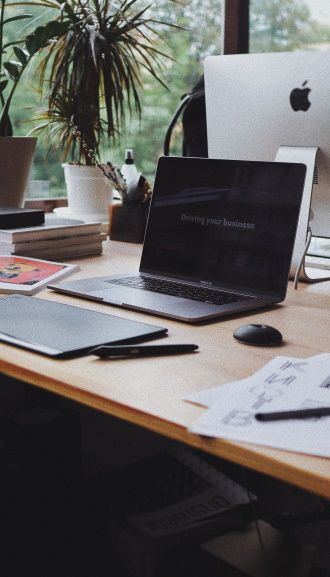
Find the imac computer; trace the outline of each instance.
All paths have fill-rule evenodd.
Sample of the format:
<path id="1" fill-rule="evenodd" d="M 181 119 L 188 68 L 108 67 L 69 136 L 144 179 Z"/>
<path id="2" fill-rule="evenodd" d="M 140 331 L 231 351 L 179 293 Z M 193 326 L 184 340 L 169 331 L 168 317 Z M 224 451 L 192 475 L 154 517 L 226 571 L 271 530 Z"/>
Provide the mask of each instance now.
<path id="1" fill-rule="evenodd" d="M 313 236 L 309 251 L 320 256 L 330 257 L 330 52 L 303 51 L 299 52 L 287 52 L 214 56 L 207 57 L 204 64 L 208 144 L 208 157 L 215 158 L 274 161 L 280 146 L 297 147 L 318 147 L 315 167 L 310 220 L 311 231 Z"/>

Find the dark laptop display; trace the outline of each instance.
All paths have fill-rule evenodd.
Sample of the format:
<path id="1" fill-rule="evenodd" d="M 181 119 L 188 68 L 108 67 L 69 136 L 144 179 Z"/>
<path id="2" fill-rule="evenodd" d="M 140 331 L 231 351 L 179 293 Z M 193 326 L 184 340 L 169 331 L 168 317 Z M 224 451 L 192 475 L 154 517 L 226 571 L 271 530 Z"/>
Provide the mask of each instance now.
<path id="1" fill-rule="evenodd" d="M 158 165 L 140 266 L 140 276 L 106 277 L 66 282 L 50 287 L 59 291 L 132 309 L 157 314 L 190 322 L 194 322 L 245 311 L 281 302 L 285 297 L 305 177 L 306 167 L 301 164 L 240 161 L 195 158 L 161 157 Z"/>
<path id="2" fill-rule="evenodd" d="M 284 297 L 295 236 L 305 170 L 303 165 L 295 165 L 255 162 L 217 161 L 198 159 L 173 159 L 162 158 L 159 162 L 157 177 L 157 190 L 152 202 L 151 215 L 146 234 L 140 270 L 145 273 L 161 275 L 238 289 L 258 291 Z"/>

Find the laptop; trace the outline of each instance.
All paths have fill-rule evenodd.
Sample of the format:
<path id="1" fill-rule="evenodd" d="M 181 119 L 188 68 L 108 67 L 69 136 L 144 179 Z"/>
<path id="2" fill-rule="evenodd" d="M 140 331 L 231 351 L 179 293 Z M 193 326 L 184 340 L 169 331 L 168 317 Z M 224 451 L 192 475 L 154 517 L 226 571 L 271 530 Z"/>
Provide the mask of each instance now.
<path id="1" fill-rule="evenodd" d="M 91 278 L 48 285 L 55 291 L 129 309 L 194 323 L 260 308 L 279 303 L 285 298 L 306 170 L 304 165 L 295 163 L 261 162 L 181 157 L 161 157 L 158 163 L 138 275 L 131 274 Z"/>

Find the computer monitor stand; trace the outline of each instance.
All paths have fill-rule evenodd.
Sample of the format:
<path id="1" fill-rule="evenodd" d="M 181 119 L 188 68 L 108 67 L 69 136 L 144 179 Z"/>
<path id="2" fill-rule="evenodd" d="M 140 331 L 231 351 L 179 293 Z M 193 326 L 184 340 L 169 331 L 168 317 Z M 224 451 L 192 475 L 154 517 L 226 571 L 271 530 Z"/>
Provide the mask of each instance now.
<path id="1" fill-rule="evenodd" d="M 316 282 L 330 279 L 329 275 L 324 276 L 324 271 L 316 269 L 306 269 L 305 264 L 305 258 L 312 235 L 310 220 L 310 214 L 316 156 L 318 149 L 317 147 L 289 146 L 280 146 L 275 157 L 275 162 L 287 162 L 302 163 L 306 165 L 307 169 L 306 177 L 300 214 L 298 224 L 295 243 L 290 272 L 290 278 L 295 279 L 295 288 L 299 280 L 310 282 Z"/>

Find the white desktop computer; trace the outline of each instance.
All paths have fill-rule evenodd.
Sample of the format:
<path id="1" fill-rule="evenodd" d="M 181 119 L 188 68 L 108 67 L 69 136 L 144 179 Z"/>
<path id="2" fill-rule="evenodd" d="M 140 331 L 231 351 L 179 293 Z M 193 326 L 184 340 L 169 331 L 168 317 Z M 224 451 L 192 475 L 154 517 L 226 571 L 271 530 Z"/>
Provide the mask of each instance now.
<path id="1" fill-rule="evenodd" d="M 310 223 L 313 236 L 309 251 L 330 257 L 330 51 L 302 51 L 300 52 L 288 52 L 211 56 L 205 59 L 204 66 L 208 140 L 208 153 L 211 158 L 254 160 L 275 160 L 280 147 L 313 147 L 318 149 L 315 167 Z"/>

